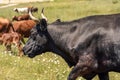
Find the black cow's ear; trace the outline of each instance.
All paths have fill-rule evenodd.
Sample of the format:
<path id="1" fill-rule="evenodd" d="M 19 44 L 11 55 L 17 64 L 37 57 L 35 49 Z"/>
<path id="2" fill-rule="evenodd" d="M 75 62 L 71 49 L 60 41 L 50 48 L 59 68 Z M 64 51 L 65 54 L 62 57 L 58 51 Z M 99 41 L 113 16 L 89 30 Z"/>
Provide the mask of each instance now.
<path id="1" fill-rule="evenodd" d="M 41 19 L 40 24 L 45 27 L 47 27 L 47 21 L 45 19 Z"/>
<path id="2" fill-rule="evenodd" d="M 45 19 L 41 19 L 40 22 L 40 26 L 42 30 L 46 30 L 47 28 L 47 21 Z"/>

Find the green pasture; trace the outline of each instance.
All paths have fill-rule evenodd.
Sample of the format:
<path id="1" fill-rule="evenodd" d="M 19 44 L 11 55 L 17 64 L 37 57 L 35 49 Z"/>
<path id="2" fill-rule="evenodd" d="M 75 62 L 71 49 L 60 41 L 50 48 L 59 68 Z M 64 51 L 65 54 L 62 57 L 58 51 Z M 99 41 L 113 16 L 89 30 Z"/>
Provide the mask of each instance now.
<path id="1" fill-rule="evenodd" d="M 72 68 L 69 68 L 68 66 L 65 62 L 61 57 L 50 52 L 40 55 L 32 59 L 29 58 L 25 56 L 21 57 L 18 57 L 17 54 L 17 50 L 14 46 L 13 48 L 13 52 L 15 52 L 11 54 L 9 53 L 5 53 L 5 48 L 1 44 L 0 49 L 0 80 L 67 80 L 67 77 L 69 73 Z M 53 2 L 41 2 L 30 3 L 18 4 L 18 5 L 5 8 L 0 8 L 0 17 L 4 17 L 10 19 L 11 21 L 12 16 L 16 15 L 20 15 L 13 11 L 13 8 L 18 7 L 34 6 L 39 8 L 39 12 L 38 13 L 34 13 L 33 15 L 39 18 L 41 18 L 40 13 L 42 8 L 46 8 L 44 12 L 48 19 L 48 23 L 50 23 L 54 21 L 59 18 L 63 21 L 69 21 L 92 15 L 104 15 L 111 14 L 120 13 L 120 0 L 56 0 Z M 114 72 L 110 72 L 110 80 L 120 80 L 120 74 Z M 84 80 L 84 79 L 80 77 L 76 80 Z M 93 80 L 98 80 L 98 79 L 97 75 Z M 0 4 L 0 6 L 4 5 L 6 4 Z"/>

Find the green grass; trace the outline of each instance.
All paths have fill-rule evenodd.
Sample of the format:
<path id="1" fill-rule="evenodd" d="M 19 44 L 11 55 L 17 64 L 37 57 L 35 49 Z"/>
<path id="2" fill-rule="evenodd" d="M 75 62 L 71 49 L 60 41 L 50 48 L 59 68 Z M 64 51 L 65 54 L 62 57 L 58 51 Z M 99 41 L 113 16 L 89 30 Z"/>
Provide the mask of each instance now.
<path id="1" fill-rule="evenodd" d="M 0 55 L 2 58 L 0 59 L 1 63 L 0 64 L 1 65 L 0 68 L 1 68 L 0 73 L 0 80 L 65 80 L 66 78 L 66 76 L 64 75 L 68 74 L 69 70 L 70 70 L 66 65 L 62 59 L 59 59 L 59 57 L 50 53 L 46 54 L 40 56 L 33 59 L 25 58 L 27 57 L 22 57 L 22 58 L 11 55 L 4 54 L 0 54 Z M 3 59 L 1 59 L 4 58 L 4 62 Z"/>
<path id="2" fill-rule="evenodd" d="M 118 0 L 117 1 L 117 3 L 113 3 L 117 0 L 64 0 L 62 1 L 58 0 L 54 2 L 44 2 L 42 3 L 38 2 L 34 3 L 20 4 L 16 6 L 6 8 L 2 9 L 0 9 L 0 14 L 1 12 L 0 16 L 1 16 L 11 19 L 12 16 L 15 15 L 19 15 L 13 11 L 13 8 L 18 7 L 34 6 L 39 8 L 39 12 L 34 14 L 36 17 L 40 17 L 40 13 L 42 8 L 44 7 L 45 9 L 45 14 L 48 18 L 49 22 L 51 22 L 55 21 L 55 19 L 59 18 L 63 20 L 64 21 L 71 20 L 87 16 L 92 15 L 108 14 L 119 13 L 120 11 L 120 1 Z"/>
<path id="3" fill-rule="evenodd" d="M 38 56 L 32 59 L 25 57 L 19 57 L 14 54 L 17 54 L 17 50 L 13 49 L 16 53 L 11 55 L 7 53 L 4 53 L 5 48 L 2 46 L 0 46 L 0 52 L 1 50 L 0 59 L 0 80 L 66 80 L 69 73 L 71 69 L 70 69 L 62 58 L 57 55 L 53 54 L 49 52 L 46 53 Z M 38 2 L 32 3 L 18 4 L 18 5 L 6 8 L 0 9 L 0 16 L 3 17 L 10 19 L 11 19 L 13 15 L 18 15 L 17 13 L 13 12 L 13 8 L 18 7 L 34 6 L 39 8 L 39 12 L 33 14 L 37 17 L 40 18 L 40 12 L 43 7 L 45 8 L 45 14 L 48 18 L 48 21 L 49 23 L 54 21 L 58 18 L 59 18 L 63 21 L 68 21 L 80 18 L 87 16 L 94 15 L 104 15 L 109 14 L 120 13 L 120 0 L 56 0 L 53 2 L 44 2 L 42 3 Z M 115 73 L 111 72 L 110 75 L 110 79 L 113 80 L 119 80 L 120 78 L 120 74 Z M 92 80 L 98 80 L 97 76 Z M 78 80 L 84 80 L 83 78 L 79 78 Z"/>

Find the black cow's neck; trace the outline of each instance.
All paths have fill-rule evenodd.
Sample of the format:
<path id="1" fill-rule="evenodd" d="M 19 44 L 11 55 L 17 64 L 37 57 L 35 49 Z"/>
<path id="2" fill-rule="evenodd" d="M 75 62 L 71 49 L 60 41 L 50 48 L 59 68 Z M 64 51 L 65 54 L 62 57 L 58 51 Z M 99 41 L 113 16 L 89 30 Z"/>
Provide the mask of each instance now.
<path id="1" fill-rule="evenodd" d="M 65 54 L 65 52 L 61 50 L 55 45 L 54 41 L 48 32 L 47 30 L 46 33 L 45 35 L 46 35 L 49 42 L 48 41 L 49 46 L 49 50 L 47 51 L 50 51 L 60 56 L 66 61 L 70 68 L 71 67 L 75 65 L 75 64 L 76 63 L 71 60 L 72 59 L 69 55 Z"/>
<path id="2" fill-rule="evenodd" d="M 59 49 L 54 45 L 52 43 L 51 47 L 51 51 L 60 56 L 66 61 L 70 68 L 71 67 L 75 65 L 75 61 L 74 63 L 72 59 L 69 55 L 65 54 L 65 52 Z"/>

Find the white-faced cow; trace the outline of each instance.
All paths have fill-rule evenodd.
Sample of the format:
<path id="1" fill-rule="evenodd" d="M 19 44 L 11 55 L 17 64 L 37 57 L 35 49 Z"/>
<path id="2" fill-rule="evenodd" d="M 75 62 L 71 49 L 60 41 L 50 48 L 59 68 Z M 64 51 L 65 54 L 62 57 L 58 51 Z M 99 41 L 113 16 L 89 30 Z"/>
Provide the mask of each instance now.
<path id="1" fill-rule="evenodd" d="M 38 8 L 36 7 L 31 6 L 29 7 L 17 8 L 15 8 L 12 10 L 18 13 L 28 13 L 30 8 L 32 12 L 38 12 Z"/>
<path id="2" fill-rule="evenodd" d="M 68 77 L 68 80 L 77 80 L 75 79 L 79 76 L 81 76 L 87 79 L 87 80 L 91 80 L 94 76 L 98 74 L 100 80 L 109 80 L 109 74 L 107 74 L 111 71 L 120 72 L 120 14 L 113 14 L 111 15 L 103 15 L 91 16 L 72 21 L 66 22 L 58 22 L 51 24 L 47 25 L 47 24 L 45 19 L 41 19 L 37 25 L 31 30 L 31 35 L 28 40 L 26 44 L 23 49 L 24 54 L 27 55 L 32 58 L 38 55 L 48 51 L 53 52 L 61 56 L 67 63 L 70 67 L 74 66 Z"/>

